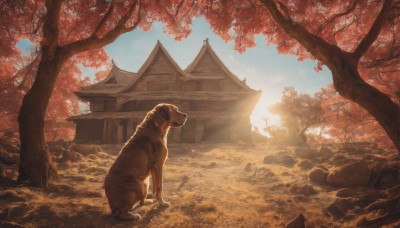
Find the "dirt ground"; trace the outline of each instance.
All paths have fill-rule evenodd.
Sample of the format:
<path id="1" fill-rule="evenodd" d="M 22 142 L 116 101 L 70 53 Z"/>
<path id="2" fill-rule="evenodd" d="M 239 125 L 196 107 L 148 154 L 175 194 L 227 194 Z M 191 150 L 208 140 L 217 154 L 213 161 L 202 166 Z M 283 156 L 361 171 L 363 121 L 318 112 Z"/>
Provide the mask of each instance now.
<path id="1" fill-rule="evenodd" d="M 263 163 L 264 157 L 282 148 L 260 144 L 252 146 L 245 146 L 222 144 L 180 144 L 170 146 L 169 157 L 165 165 L 164 180 L 164 198 L 172 204 L 167 208 L 159 207 L 156 203 L 133 209 L 143 217 L 140 221 L 121 221 L 112 217 L 102 187 L 105 174 L 115 158 L 115 148 L 84 157 L 80 162 L 61 162 L 57 164 L 61 180 L 43 190 L 20 187 L 0 189 L 0 227 L 282 227 L 302 212 L 307 220 L 307 227 L 352 227 L 352 223 L 345 220 L 336 220 L 326 215 L 323 209 L 333 202 L 337 189 L 328 186 L 312 185 L 308 179 L 308 171 L 295 164 L 287 166 Z M 312 189 L 299 191 L 293 190 L 298 185 L 310 184 Z"/>

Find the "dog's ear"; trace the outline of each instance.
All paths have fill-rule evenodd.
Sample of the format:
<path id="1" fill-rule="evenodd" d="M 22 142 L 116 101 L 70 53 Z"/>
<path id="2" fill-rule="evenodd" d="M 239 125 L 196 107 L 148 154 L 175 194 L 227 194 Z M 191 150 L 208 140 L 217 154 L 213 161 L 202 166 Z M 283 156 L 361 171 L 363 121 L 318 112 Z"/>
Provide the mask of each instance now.
<path id="1" fill-rule="evenodd" d="M 159 107 L 158 111 L 163 117 L 166 121 L 169 121 L 171 117 L 170 109 L 167 105 L 163 105 Z"/>

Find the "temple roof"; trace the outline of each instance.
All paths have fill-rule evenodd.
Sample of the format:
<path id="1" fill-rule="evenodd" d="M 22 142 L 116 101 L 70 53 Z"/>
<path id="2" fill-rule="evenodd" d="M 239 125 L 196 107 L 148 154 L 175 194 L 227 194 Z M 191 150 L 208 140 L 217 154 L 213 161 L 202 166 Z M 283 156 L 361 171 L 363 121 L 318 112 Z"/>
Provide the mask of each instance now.
<path id="1" fill-rule="evenodd" d="M 216 54 L 210 45 L 208 41 L 208 39 L 205 39 L 202 47 L 200 51 L 191 64 L 184 70 L 188 77 L 190 78 L 203 79 L 206 77 L 216 78 L 219 77 L 224 77 L 224 73 L 226 75 L 240 86 L 246 89 L 250 89 L 246 84 L 245 82 L 241 80 L 227 68 L 224 64 Z M 195 70 L 196 68 L 206 56 L 207 54 L 211 57 L 213 61 L 217 64 L 222 71 L 222 73 L 218 74 L 214 73 L 211 75 L 210 73 L 204 72 L 196 72 Z"/>
<path id="2" fill-rule="evenodd" d="M 112 61 L 112 67 L 106 78 L 99 82 L 92 85 L 86 87 L 82 87 L 80 91 L 74 92 L 78 95 L 85 94 L 94 94 L 113 93 L 117 92 L 126 86 L 126 84 L 130 82 L 133 79 L 137 77 L 137 74 L 132 72 L 126 71 L 121 69 L 116 65 L 114 61 Z"/>
<path id="3" fill-rule="evenodd" d="M 112 60 L 112 67 L 109 73 L 105 79 L 97 83 L 87 87 L 83 87 L 80 91 L 75 92 L 76 95 L 83 97 L 90 95 L 94 96 L 99 95 L 105 95 L 114 96 L 118 94 L 121 95 L 129 91 L 132 86 L 136 84 L 139 79 L 145 75 L 146 71 L 152 64 L 158 54 L 162 54 L 178 73 L 180 78 L 185 81 L 188 80 L 221 80 L 226 78 L 226 76 L 236 84 L 248 91 L 256 92 L 248 87 L 245 82 L 241 80 L 228 69 L 215 53 L 209 44 L 207 39 L 206 39 L 200 51 L 192 63 L 183 71 L 173 59 L 163 45 L 158 40 L 156 45 L 147 59 L 137 73 L 127 71 L 120 69 Z M 218 72 L 200 72 L 195 70 L 202 62 L 206 58 L 214 63 L 215 63 L 218 68 Z"/>
<path id="4" fill-rule="evenodd" d="M 161 52 L 167 59 L 172 66 L 179 72 L 182 77 L 185 77 L 185 73 L 173 59 L 168 52 L 161 43 L 159 40 L 156 45 L 147 59 L 137 73 L 137 77 L 136 77 L 132 80 L 122 89 L 118 92 L 124 92 L 126 91 L 139 80 L 150 66 L 155 59 L 156 56 Z"/>

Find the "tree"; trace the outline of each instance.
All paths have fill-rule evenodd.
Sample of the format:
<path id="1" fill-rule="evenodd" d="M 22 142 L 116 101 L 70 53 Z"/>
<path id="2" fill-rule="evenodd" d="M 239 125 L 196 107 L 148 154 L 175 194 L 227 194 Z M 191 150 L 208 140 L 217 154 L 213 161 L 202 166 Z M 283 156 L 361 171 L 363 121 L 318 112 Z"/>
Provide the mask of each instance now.
<path id="1" fill-rule="evenodd" d="M 400 151 L 400 107 L 391 94 L 399 92 L 399 84 L 393 85 L 395 88 L 385 85 L 377 86 L 370 83 L 377 78 L 398 78 L 400 55 L 400 41 L 399 37 L 400 27 L 399 21 L 400 15 L 400 0 L 370 1 L 360 1 L 356 0 L 348 1 L 338 0 L 326 1 L 282 0 L 214 1 L 202 1 L 197 7 L 209 22 L 215 33 L 227 40 L 235 39 L 235 49 L 242 50 L 255 45 L 254 34 L 261 34 L 265 36 L 267 43 L 276 44 L 278 49 L 281 53 L 298 55 L 300 60 L 307 58 L 313 58 L 319 61 L 317 69 L 326 64 L 332 73 L 334 87 L 341 96 L 358 104 L 367 110 L 379 123 Z M 385 90 L 392 90 L 390 94 L 385 93 Z"/>
<path id="2" fill-rule="evenodd" d="M 167 25 L 166 32 L 178 34 L 175 38 L 179 39 L 188 35 L 191 15 L 191 2 L 136 0 L 131 1 L 115 0 L 27 0 L 20 0 L 12 1 L 0 0 L 0 19 L 2 28 L 0 34 L 1 47 L 6 47 L 0 51 L 0 57 L 6 58 L 16 52 L 16 43 L 23 38 L 28 39 L 37 45 L 38 55 L 34 60 L 38 62 L 34 73 L 34 80 L 31 87 L 24 95 L 18 117 L 21 148 L 20 153 L 21 164 L 20 162 L 18 181 L 40 187 L 46 186 L 51 179 L 57 175 L 48 153 L 44 133 L 44 126 L 46 113 L 55 84 L 67 61 L 77 54 L 98 49 L 112 42 L 120 35 L 138 28 L 148 29 L 154 21 L 161 21 Z"/>
<path id="3" fill-rule="evenodd" d="M 280 116 L 282 126 L 288 130 L 289 135 L 294 135 L 300 137 L 305 143 L 307 140 L 306 132 L 312 128 L 317 126 L 324 122 L 324 112 L 321 106 L 321 100 L 316 96 L 312 96 L 308 94 L 300 94 L 292 87 L 285 87 L 282 93 L 283 95 L 280 102 L 273 105 L 268 108 L 271 112 Z"/>
<path id="4" fill-rule="evenodd" d="M 371 142 L 376 144 L 383 148 L 389 148 L 394 146 L 390 139 L 374 118 L 364 109 L 357 104 L 346 99 L 345 99 L 336 93 L 332 85 L 331 85 L 318 92 L 322 98 L 322 107 L 325 113 L 326 118 L 324 124 L 327 134 L 333 139 L 339 142 Z"/>

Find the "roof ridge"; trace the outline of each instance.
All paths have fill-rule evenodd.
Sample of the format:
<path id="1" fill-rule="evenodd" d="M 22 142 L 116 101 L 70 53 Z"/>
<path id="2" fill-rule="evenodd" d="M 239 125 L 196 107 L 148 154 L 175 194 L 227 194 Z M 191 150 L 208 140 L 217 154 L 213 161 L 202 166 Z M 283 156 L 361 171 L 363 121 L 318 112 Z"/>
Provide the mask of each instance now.
<path id="1" fill-rule="evenodd" d="M 184 77 L 186 76 L 185 73 L 175 61 L 159 40 L 157 40 L 157 42 L 155 46 L 150 54 L 144 63 L 141 67 L 136 74 L 135 80 L 129 83 L 118 92 L 124 92 L 127 90 L 139 80 L 154 60 L 156 56 L 159 52 L 161 50 L 164 54 L 166 56 L 167 60 L 171 62 L 174 68 Z"/>
<path id="2" fill-rule="evenodd" d="M 243 88 L 250 89 L 251 89 L 247 84 L 243 82 L 240 78 L 230 71 L 225 65 L 215 52 L 209 43 L 208 38 L 206 38 L 203 43 L 203 45 L 198 54 L 185 70 L 185 73 L 190 73 L 198 64 L 203 57 L 206 52 L 208 51 L 213 59 L 214 59 L 220 68 L 233 80 L 239 85 Z"/>

